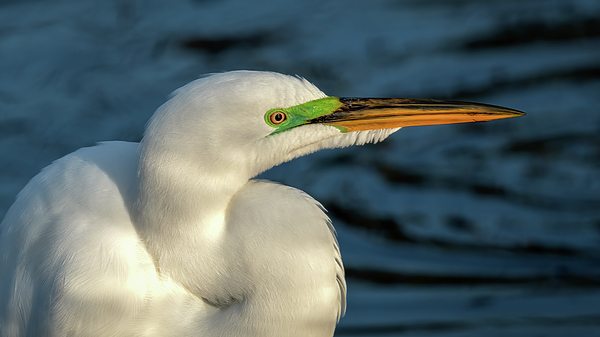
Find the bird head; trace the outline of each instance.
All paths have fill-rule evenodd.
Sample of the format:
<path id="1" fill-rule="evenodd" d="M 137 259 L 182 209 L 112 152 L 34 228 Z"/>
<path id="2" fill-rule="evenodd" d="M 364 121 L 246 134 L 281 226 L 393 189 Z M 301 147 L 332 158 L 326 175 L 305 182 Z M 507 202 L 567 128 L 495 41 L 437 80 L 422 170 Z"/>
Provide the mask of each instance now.
<path id="1" fill-rule="evenodd" d="M 236 71 L 210 75 L 192 82 L 176 91 L 171 99 L 158 110 L 149 124 L 144 140 L 147 146 L 162 147 L 171 155 L 189 158 L 196 163 L 207 163 L 222 174 L 226 171 L 233 170 L 238 174 L 245 170 L 250 177 L 285 161 L 323 149 L 378 142 L 404 126 L 447 124 L 483 121 L 520 116 L 525 113 L 515 110 L 486 104 L 433 100 L 389 98 L 343 98 L 326 95 L 305 79 L 271 72 L 245 71 Z"/>

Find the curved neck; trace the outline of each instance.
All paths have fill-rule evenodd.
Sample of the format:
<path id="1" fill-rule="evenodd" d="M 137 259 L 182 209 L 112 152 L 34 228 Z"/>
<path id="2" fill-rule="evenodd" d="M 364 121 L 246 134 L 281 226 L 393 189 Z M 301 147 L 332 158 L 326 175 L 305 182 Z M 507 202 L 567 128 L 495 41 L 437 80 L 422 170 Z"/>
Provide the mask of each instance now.
<path id="1" fill-rule="evenodd" d="M 315 201 L 298 190 L 275 184 L 260 182 L 248 182 L 249 176 L 243 168 L 235 167 L 213 171 L 172 151 L 147 151 L 142 143 L 136 201 L 133 206 L 133 219 L 137 230 L 154 260 L 157 271 L 183 287 L 206 303 L 223 310 L 210 311 L 217 316 L 207 316 L 206 321 L 198 317 L 205 329 L 219 331 L 220 326 L 210 326 L 219 322 L 247 330 L 256 331 L 255 335 L 268 336 L 275 322 L 275 331 L 286 331 L 286 336 L 331 335 L 341 308 L 344 294 L 343 273 L 336 241 L 324 213 Z M 214 162 L 208 162 L 209 166 L 225 167 Z M 256 326 L 244 326 L 248 321 L 255 322 Z"/>
<path id="2" fill-rule="evenodd" d="M 133 221 L 140 236 L 154 259 L 157 270 L 181 284 L 198 297 L 211 301 L 210 296 L 226 297 L 235 295 L 228 292 L 236 287 L 224 285 L 222 277 L 230 273 L 232 266 L 222 259 L 225 247 L 225 214 L 228 204 L 237 191 L 246 184 L 249 178 L 242 169 L 226 170 L 209 160 L 209 165 L 219 167 L 218 172 L 203 167 L 201 162 L 191 160 L 189 153 L 178 153 L 174 151 L 165 151 L 155 146 L 150 150 L 143 142 L 141 148 L 136 200 L 132 208 Z M 207 270 L 215 271 L 209 274 Z"/>

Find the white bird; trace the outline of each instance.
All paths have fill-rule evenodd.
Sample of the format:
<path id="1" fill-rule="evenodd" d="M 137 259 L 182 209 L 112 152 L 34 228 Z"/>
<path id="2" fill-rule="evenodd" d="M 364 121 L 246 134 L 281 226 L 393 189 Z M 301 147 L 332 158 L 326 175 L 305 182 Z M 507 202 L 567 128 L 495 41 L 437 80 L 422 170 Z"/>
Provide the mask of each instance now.
<path id="1" fill-rule="evenodd" d="M 303 78 L 268 72 L 237 71 L 206 76 L 181 88 L 153 115 L 140 144 L 115 141 L 81 149 L 58 160 L 34 177 L 17 197 L 0 226 L 0 336 L 332 336 L 337 322 L 345 310 L 346 282 L 334 229 L 320 204 L 300 190 L 252 178 L 271 167 L 317 150 L 379 142 L 403 126 L 482 121 L 523 115 L 519 111 L 490 105 L 426 100 L 345 98 L 329 97 Z"/>

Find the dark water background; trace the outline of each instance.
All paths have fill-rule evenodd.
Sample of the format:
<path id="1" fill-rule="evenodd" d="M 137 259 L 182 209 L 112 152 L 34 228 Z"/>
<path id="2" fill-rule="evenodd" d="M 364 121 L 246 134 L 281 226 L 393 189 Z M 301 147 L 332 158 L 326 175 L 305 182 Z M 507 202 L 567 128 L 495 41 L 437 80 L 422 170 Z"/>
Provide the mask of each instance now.
<path id="1" fill-rule="evenodd" d="M 304 76 L 332 96 L 389 96 L 470 100 L 512 107 L 528 112 L 527 117 L 481 124 L 405 128 L 379 145 L 320 152 L 277 167 L 261 176 L 303 189 L 327 206 L 338 232 L 349 283 L 348 310 L 338 328 L 336 336 L 600 336 L 600 1 L 588 0 L 477 0 L 297 1 L 90 1 L 4 1 L 0 1 L 0 218 L 21 188 L 43 167 L 75 149 L 106 140 L 139 141 L 146 121 L 171 91 L 205 73 L 237 69 L 271 70 Z"/>

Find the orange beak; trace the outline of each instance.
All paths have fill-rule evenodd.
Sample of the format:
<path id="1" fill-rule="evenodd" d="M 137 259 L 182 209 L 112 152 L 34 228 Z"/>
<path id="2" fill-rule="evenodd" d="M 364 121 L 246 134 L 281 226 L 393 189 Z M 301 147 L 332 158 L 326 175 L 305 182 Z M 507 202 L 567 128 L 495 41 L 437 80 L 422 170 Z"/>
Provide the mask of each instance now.
<path id="1" fill-rule="evenodd" d="M 524 112 L 508 108 L 486 104 L 466 102 L 420 99 L 386 98 L 339 98 L 343 105 L 332 113 L 312 119 L 306 122 L 333 125 L 347 132 L 414 126 L 479 122 L 523 116 Z"/>

